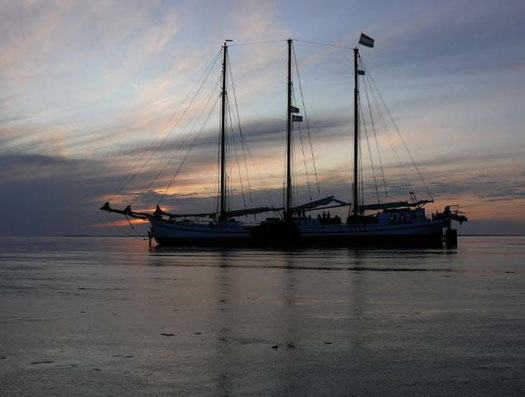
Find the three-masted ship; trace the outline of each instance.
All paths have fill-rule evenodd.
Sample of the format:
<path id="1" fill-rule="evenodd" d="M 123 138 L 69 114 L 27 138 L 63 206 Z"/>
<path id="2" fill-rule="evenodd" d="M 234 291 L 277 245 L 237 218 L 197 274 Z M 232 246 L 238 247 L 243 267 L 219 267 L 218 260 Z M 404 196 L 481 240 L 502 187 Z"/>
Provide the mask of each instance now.
<path id="1" fill-rule="evenodd" d="M 410 192 L 411 200 L 368 204 L 363 202 L 360 190 L 363 176 L 360 170 L 360 139 L 359 78 L 366 73 L 360 67 L 360 57 L 358 45 L 353 50 L 354 59 L 353 164 L 352 203 L 330 196 L 299 205 L 294 205 L 292 146 L 293 124 L 302 121 L 302 116 L 297 115 L 300 111 L 293 102 L 292 61 L 293 40 L 288 38 L 286 133 L 286 158 L 284 206 L 279 208 L 272 206 L 229 210 L 228 204 L 226 165 L 227 159 L 226 108 L 227 94 L 228 40 L 222 47 L 222 69 L 219 165 L 219 204 L 217 212 L 176 214 L 164 211 L 158 205 L 153 213 L 133 211 L 129 205 L 123 210 L 112 208 L 107 201 L 100 209 L 106 211 L 149 221 L 151 226 L 150 234 L 159 244 L 172 245 L 195 244 L 233 244 L 237 245 L 260 244 L 274 245 L 289 244 L 363 244 L 370 245 L 382 243 L 419 244 L 441 244 L 445 241 L 453 245 L 457 238 L 456 230 L 452 228 L 452 221 L 465 222 L 467 218 L 451 206 L 446 206 L 443 212 L 434 213 L 431 218 L 426 216 L 424 205 L 433 202 L 433 198 L 418 201 L 414 193 Z M 316 217 L 306 216 L 306 212 L 322 210 L 348 206 L 348 216 L 344 220 L 339 217 Z M 279 213 L 278 217 L 269 218 L 257 224 L 245 224 L 236 218 L 273 211 Z M 367 47 L 374 47 L 374 40 L 362 33 L 358 43 Z"/>

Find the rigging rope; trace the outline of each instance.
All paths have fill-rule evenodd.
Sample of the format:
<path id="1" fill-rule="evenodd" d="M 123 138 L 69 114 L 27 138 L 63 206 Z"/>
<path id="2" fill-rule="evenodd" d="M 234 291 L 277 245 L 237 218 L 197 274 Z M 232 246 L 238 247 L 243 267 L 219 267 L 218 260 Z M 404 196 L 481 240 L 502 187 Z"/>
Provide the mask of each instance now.
<path id="1" fill-rule="evenodd" d="M 300 126 L 298 124 L 298 128 L 301 146 L 303 156 L 303 160 L 305 169 L 306 176 L 308 189 L 309 194 L 309 198 L 311 201 L 313 200 L 311 186 L 309 175 L 304 147 L 303 141 L 302 130 Z"/>
<path id="2" fill-rule="evenodd" d="M 386 134 L 389 141 L 389 144 L 391 148 L 405 184 L 410 190 L 412 189 L 410 181 L 405 171 L 403 163 L 399 155 L 394 143 L 385 119 L 383 115 L 383 112 L 380 106 L 378 101 L 374 90 L 372 90 L 371 93 L 375 102 L 376 108 L 378 115 L 380 121 Z M 365 72 L 368 73 L 368 71 Z"/>
<path id="3" fill-rule="evenodd" d="M 386 110 L 388 115 L 404 146 L 418 175 L 426 190 L 431 199 L 433 200 L 433 197 L 419 169 L 399 129 L 379 90 L 372 76 L 365 64 L 365 67 L 370 76 L 370 80 L 376 89 L 383 105 Z"/>
<path id="4" fill-rule="evenodd" d="M 266 187 L 266 184 L 249 146 L 245 142 L 244 135 L 242 131 L 240 120 L 239 111 L 235 88 L 231 72 L 231 66 L 230 69 L 230 77 L 236 110 L 236 118 L 238 123 L 238 127 L 241 138 L 241 142 L 243 146 L 243 150 L 244 154 L 248 153 L 248 157 L 256 171 L 256 175 L 260 183 L 267 200 L 272 208 L 276 208 L 276 207 L 269 191 Z M 252 198 L 251 187 L 250 190 L 250 201 Z M 251 181 L 247 177 L 249 185 Z M 247 175 L 249 175 L 248 171 L 246 166 Z"/>
<path id="5" fill-rule="evenodd" d="M 338 45 L 329 43 L 318 42 L 314 41 L 308 41 L 304 40 L 294 39 L 294 41 L 299 42 L 310 44 L 325 46 L 332 47 L 340 49 L 354 50 L 354 48 L 343 46 Z"/>
<path id="6" fill-rule="evenodd" d="M 238 153 L 237 146 L 235 139 L 235 133 L 233 127 L 233 123 L 231 115 L 231 108 L 228 100 L 227 105 L 228 115 L 230 122 L 230 132 L 232 140 L 232 145 L 234 149 L 236 160 L 239 178 L 240 182 L 241 192 L 243 204 L 244 209 L 247 209 L 245 197 L 244 188 L 241 171 L 241 167 L 240 165 Z"/>
<path id="7" fill-rule="evenodd" d="M 228 45 L 231 47 L 234 46 L 255 45 L 264 44 L 283 42 L 286 42 L 286 40 L 270 40 L 268 41 L 249 42 L 232 43 Z"/>
<path id="8" fill-rule="evenodd" d="M 245 144 L 241 126 L 239 113 L 237 100 L 234 82 L 232 71 L 232 69 L 229 58 L 229 53 L 228 55 L 228 68 L 230 76 L 230 83 L 231 83 L 236 113 L 235 111 L 234 116 L 236 116 L 237 124 L 238 129 L 241 140 L 241 146 L 243 154 L 245 172 L 247 181 L 250 202 L 253 202 L 252 192 L 250 178 L 248 170 L 248 161 L 247 163 Z"/>
<path id="9" fill-rule="evenodd" d="M 301 146 L 305 171 L 310 201 L 313 201 L 311 187 L 309 176 L 309 175 L 306 158 L 303 141 L 302 130 L 300 126 L 300 123 L 298 123 L 298 128 Z M 296 102 L 295 93 L 296 92 L 292 91 L 293 95 L 293 102 L 294 100 L 293 106 L 296 106 Z"/>
<path id="10" fill-rule="evenodd" d="M 104 211 L 104 215 L 106 218 L 118 232 L 118 233 L 122 233 L 122 232 L 128 236 L 128 237 L 132 237 L 136 239 L 143 240 L 143 238 L 139 236 L 129 233 L 129 231 L 125 228 L 121 228 L 117 223 L 112 216 L 114 214 L 108 213 Z M 129 218 L 128 221 L 129 223 Z"/>
<path id="11" fill-rule="evenodd" d="M 141 195 L 151 188 L 151 187 L 162 174 L 171 163 L 178 153 L 183 148 L 191 133 L 204 113 L 204 112 L 214 93 L 221 79 L 219 79 L 207 99 L 199 114 L 186 134 L 182 142 L 177 148 L 175 152 L 161 169 L 156 175 L 140 193 L 132 200 L 130 205 L 136 202 Z M 186 124 L 190 126 L 190 123 Z M 165 196 L 163 195 L 161 199 Z"/>
<path id="12" fill-rule="evenodd" d="M 294 58 L 295 69 L 297 76 L 299 88 L 303 109 L 305 121 L 307 129 L 309 143 L 312 159 L 316 181 L 317 188 L 319 196 L 321 194 L 320 189 L 318 178 L 317 170 L 313 148 L 310 129 L 304 98 L 302 87 L 296 55 L 294 46 L 292 44 L 292 50 Z"/>
<path id="13" fill-rule="evenodd" d="M 366 71 L 367 76 L 370 76 L 370 80 L 375 88 L 382 103 L 404 147 L 407 152 L 414 167 L 429 197 L 433 200 L 433 196 L 420 171 L 409 149 L 407 144 L 398 127 L 375 82 L 372 75 L 364 62 L 360 56 L 361 63 Z M 380 117 L 384 128 L 388 135 L 389 139 L 402 173 L 406 181 L 407 186 L 412 187 L 404 170 L 404 166 L 394 145 L 388 128 L 386 126 L 386 121 L 382 115 Z M 293 41 L 317 45 L 332 47 L 342 49 L 353 50 L 353 48 L 337 45 L 330 43 L 302 40 L 297 39 Z M 380 159 L 382 175 L 385 189 L 385 194 L 388 195 L 388 192 L 386 186 L 382 164 L 382 160 Z M 374 125 L 374 135 L 377 143 L 377 137 Z M 371 93 L 375 96 L 373 89 Z M 379 112 L 379 101 L 377 107 Z"/>
<path id="14" fill-rule="evenodd" d="M 161 205 L 160 204 L 164 198 L 172 184 L 182 168 L 183 165 L 190 152 L 194 146 L 199 136 L 206 126 L 218 102 L 219 98 L 218 96 L 215 102 L 205 120 L 201 127 L 194 136 L 192 141 L 185 154 L 176 171 L 173 175 L 171 179 L 157 203 L 157 205 Z"/>
<path id="15" fill-rule="evenodd" d="M 219 51 L 204 70 L 200 78 L 188 92 L 181 103 L 181 104 L 174 113 L 166 125 L 166 127 L 169 125 L 175 116 L 180 110 L 191 93 L 197 85 L 198 81 L 204 76 L 205 76 L 197 90 L 193 96 L 188 106 L 182 113 L 170 130 L 159 144 L 146 160 L 142 164 L 130 178 L 128 178 L 112 197 L 109 201 L 112 201 L 116 197 L 132 182 L 148 163 L 166 141 L 191 106 L 207 80 L 216 63 L 222 51 Z"/>
<path id="16" fill-rule="evenodd" d="M 378 204 L 380 203 L 380 199 L 379 194 L 376 177 L 374 164 L 373 160 L 372 153 L 370 146 L 368 133 L 368 129 L 366 125 L 362 109 L 361 103 L 360 99 L 359 101 L 360 117 L 361 123 L 365 132 L 365 134 L 368 150 L 371 163 L 372 170 L 374 183 L 377 199 Z"/>
<path id="17" fill-rule="evenodd" d="M 298 191 L 298 187 L 295 181 L 298 181 L 297 171 L 297 167 L 295 167 L 296 161 L 295 139 L 295 135 L 293 132 L 294 128 L 294 124 L 292 121 L 291 130 L 291 160 L 292 168 L 291 173 L 292 189 L 292 207 L 295 207 L 297 204 Z"/>
<path id="18" fill-rule="evenodd" d="M 388 196 L 388 193 L 385 179 L 383 165 L 379 148 L 376 131 L 375 125 L 370 104 L 369 96 L 368 92 L 367 83 L 366 84 L 367 78 L 363 79 L 363 80 L 368 108 L 369 113 L 375 141 L 376 149 L 378 156 L 381 172 L 382 179 L 385 192 L 385 196 Z"/>

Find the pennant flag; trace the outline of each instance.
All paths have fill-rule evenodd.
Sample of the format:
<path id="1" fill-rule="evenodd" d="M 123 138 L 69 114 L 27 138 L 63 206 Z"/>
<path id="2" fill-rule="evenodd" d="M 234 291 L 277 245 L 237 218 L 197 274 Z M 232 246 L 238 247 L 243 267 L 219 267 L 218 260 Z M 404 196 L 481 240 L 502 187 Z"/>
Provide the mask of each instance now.
<path id="1" fill-rule="evenodd" d="M 368 36 L 362 33 L 361 34 L 359 41 L 359 44 L 372 48 L 374 47 L 374 42 L 375 40 Z"/>
<path id="2" fill-rule="evenodd" d="M 363 70 L 358 70 L 358 75 L 365 75 L 365 71 Z"/>
<path id="3" fill-rule="evenodd" d="M 303 121 L 303 117 L 302 116 L 298 116 L 294 115 L 292 117 L 292 121 L 295 122 L 301 122 Z"/>
<path id="4" fill-rule="evenodd" d="M 298 113 L 300 112 L 299 108 L 292 106 L 290 106 L 290 113 Z"/>

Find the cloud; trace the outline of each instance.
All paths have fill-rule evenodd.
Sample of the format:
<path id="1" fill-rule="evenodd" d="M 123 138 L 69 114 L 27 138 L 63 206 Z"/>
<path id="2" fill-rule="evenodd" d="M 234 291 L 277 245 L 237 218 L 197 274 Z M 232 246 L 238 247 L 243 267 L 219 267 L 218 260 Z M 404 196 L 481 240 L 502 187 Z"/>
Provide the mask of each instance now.
<path id="1" fill-rule="evenodd" d="M 9 153 L 0 155 L 0 169 L 7 169 L 12 167 L 23 166 L 48 167 L 48 166 L 59 167 L 66 167 L 78 163 L 76 160 L 73 160 L 62 157 L 34 154 L 24 154 Z"/>
<path id="2" fill-rule="evenodd" d="M 251 150 L 256 151 L 261 151 L 266 150 L 270 147 L 284 147 L 286 132 L 285 119 L 263 119 L 250 121 L 241 127 L 243 136 L 246 142 L 250 144 Z M 333 116 L 332 118 L 323 120 L 315 120 L 309 124 L 311 133 L 315 138 L 319 140 L 327 138 L 331 139 L 335 139 L 342 134 L 348 134 L 339 128 L 349 126 L 349 118 Z M 217 148 L 218 140 L 218 126 L 212 127 L 208 126 L 208 130 L 203 135 L 196 145 L 195 150 L 212 146 Z M 172 152 L 179 149 L 184 141 L 185 136 L 177 136 L 167 140 L 162 146 L 158 148 L 158 152 Z M 154 151 L 158 147 L 138 147 L 135 145 L 128 145 L 131 147 L 125 147 L 115 153 L 122 156 Z M 240 142 L 240 135 L 238 135 L 238 128 L 236 124 L 233 128 L 235 129 L 236 139 Z M 306 134 L 305 126 L 303 126 L 303 133 Z"/>

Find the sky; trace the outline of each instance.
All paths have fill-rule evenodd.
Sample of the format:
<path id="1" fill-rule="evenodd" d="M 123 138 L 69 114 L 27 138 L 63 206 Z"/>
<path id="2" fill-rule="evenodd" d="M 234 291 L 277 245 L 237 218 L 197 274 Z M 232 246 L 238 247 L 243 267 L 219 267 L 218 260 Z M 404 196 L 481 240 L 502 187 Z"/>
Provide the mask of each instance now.
<path id="1" fill-rule="evenodd" d="M 297 106 L 307 110 L 310 140 L 303 122 L 301 134 L 295 129 L 294 162 L 297 203 L 334 194 L 345 202 L 351 199 L 353 96 L 353 49 L 362 31 L 376 40 L 375 48 L 360 48 L 373 110 L 372 76 L 435 201 L 426 211 L 442 210 L 445 205 L 458 203 L 469 219 L 459 233 L 525 233 L 525 28 L 525 3 L 521 1 L 165 1 L 127 1 L 3 0 L 0 9 L 0 235 L 98 235 L 143 233 L 144 224 L 132 230 L 126 220 L 105 214 L 97 209 L 108 200 L 117 208 L 131 204 L 135 210 L 151 210 L 162 197 L 162 207 L 171 211 L 213 211 L 216 204 L 220 61 L 218 57 L 224 39 L 233 39 L 228 51 L 233 81 L 228 90 L 232 116 L 228 169 L 232 207 L 282 204 L 286 107 L 286 39 L 293 38 L 300 81 L 294 71 L 294 93 Z M 409 189 L 422 199 L 429 197 L 396 130 L 375 117 L 374 126 L 368 117 L 363 85 L 360 89 L 364 122 L 370 138 L 361 144 L 366 202 L 375 200 L 374 174 L 382 201 L 406 199 Z M 383 166 L 388 195 L 385 195 L 379 163 Z M 396 165 L 400 159 L 410 186 Z M 246 146 L 243 151 L 238 123 Z"/>

